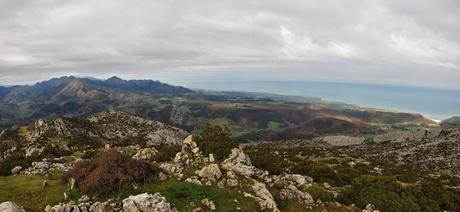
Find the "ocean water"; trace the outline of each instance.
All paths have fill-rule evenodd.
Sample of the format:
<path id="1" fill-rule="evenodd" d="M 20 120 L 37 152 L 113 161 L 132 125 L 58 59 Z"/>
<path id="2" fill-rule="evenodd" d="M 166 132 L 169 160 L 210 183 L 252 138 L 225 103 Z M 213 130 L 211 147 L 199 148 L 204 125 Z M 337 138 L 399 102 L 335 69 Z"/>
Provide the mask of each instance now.
<path id="1" fill-rule="evenodd" d="M 175 83 L 189 88 L 215 90 L 218 91 L 240 91 L 263 92 L 278 94 L 303 96 L 312 97 L 318 97 L 326 101 L 334 101 L 358 105 L 359 106 L 385 109 L 396 110 L 404 112 L 416 112 L 434 120 L 442 120 L 456 115 L 460 115 L 460 90 L 452 90 L 432 88 L 389 85 L 375 85 L 327 82 L 303 82 L 281 81 L 240 81 L 192 80 Z"/>

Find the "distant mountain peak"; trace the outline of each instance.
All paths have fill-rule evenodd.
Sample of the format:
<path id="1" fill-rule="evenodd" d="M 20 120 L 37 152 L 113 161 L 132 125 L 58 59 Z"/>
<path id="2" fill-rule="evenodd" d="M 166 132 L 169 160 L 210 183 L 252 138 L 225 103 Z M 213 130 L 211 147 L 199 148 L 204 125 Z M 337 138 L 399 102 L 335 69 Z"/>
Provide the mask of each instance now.
<path id="1" fill-rule="evenodd" d="M 113 76 L 109 78 L 105 81 L 114 82 L 124 82 L 126 81 L 116 76 Z"/>

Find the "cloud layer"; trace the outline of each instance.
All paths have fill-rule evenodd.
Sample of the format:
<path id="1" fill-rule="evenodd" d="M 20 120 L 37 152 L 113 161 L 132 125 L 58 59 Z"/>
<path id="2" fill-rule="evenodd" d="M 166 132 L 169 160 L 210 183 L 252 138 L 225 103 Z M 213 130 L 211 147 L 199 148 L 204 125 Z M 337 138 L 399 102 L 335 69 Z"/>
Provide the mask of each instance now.
<path id="1" fill-rule="evenodd" d="M 221 1 L 211 0 L 183 1 L 173 0 L 109 0 L 105 1 L 83 0 L 34 0 L 28 1 L 0 0 L 0 84 L 30 82 L 60 75 L 87 75 L 103 77 L 118 75 L 128 78 L 175 77 L 197 77 L 229 78 L 264 79 L 350 81 L 377 83 L 391 83 L 460 88 L 460 13 L 460 0 L 425 0 L 403 1 L 398 0 L 310 1 L 282 0 L 275 1 L 265 0 L 248 1 L 244 0 Z"/>

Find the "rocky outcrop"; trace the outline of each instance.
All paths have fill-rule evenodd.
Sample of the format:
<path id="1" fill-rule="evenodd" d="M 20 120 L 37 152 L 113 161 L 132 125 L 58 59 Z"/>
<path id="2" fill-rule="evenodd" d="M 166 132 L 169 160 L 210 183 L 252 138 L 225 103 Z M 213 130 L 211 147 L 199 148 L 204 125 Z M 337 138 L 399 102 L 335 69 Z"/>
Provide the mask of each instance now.
<path id="1" fill-rule="evenodd" d="M 313 179 L 309 177 L 297 174 L 283 174 L 281 175 L 273 176 L 273 183 L 281 187 L 286 187 L 290 185 L 292 185 L 299 188 L 305 187 L 310 185 L 313 183 Z"/>
<path id="2" fill-rule="evenodd" d="M 311 195 L 306 192 L 303 192 L 297 189 L 297 187 L 293 185 L 288 185 L 288 186 L 284 188 L 280 191 L 280 195 L 282 199 L 291 200 L 293 200 L 303 204 L 310 205 L 314 204 L 314 201 Z"/>
<path id="3" fill-rule="evenodd" d="M 143 193 L 135 196 L 130 196 L 127 198 L 123 200 L 123 211 L 128 212 L 177 212 L 177 211 L 174 207 L 173 208 L 169 202 L 167 202 L 166 198 L 162 196 L 158 193 L 151 195 L 147 193 Z"/>
<path id="4" fill-rule="evenodd" d="M 212 163 L 202 168 L 201 170 L 197 171 L 198 176 L 209 179 L 214 181 L 220 179 L 222 176 L 222 172 L 221 172 L 219 167 L 218 164 Z"/>
<path id="5" fill-rule="evenodd" d="M 259 181 L 254 181 L 254 185 L 252 186 L 252 190 L 254 191 L 256 196 L 255 198 L 258 202 L 262 210 L 267 209 L 268 209 L 278 212 L 279 210 L 273 196 L 263 183 L 257 182 Z"/>
<path id="6" fill-rule="evenodd" d="M 45 212 L 106 212 L 105 207 L 107 203 L 93 202 L 91 202 L 91 198 L 86 195 L 84 195 L 79 198 L 78 202 L 80 202 L 77 204 L 72 202 L 65 204 L 66 203 L 61 203 L 57 205 L 53 206 L 49 206 L 49 205 L 45 208 Z"/>
<path id="7" fill-rule="evenodd" d="M 159 163 L 159 167 L 165 171 L 167 173 L 176 176 L 180 177 L 182 173 L 183 169 L 183 168 L 180 164 L 168 162 L 162 162 L 164 163 Z"/>
<path id="8" fill-rule="evenodd" d="M 204 204 L 209 210 L 213 211 L 216 210 L 216 206 L 215 206 L 214 202 L 206 198 L 201 201 L 203 205 Z"/>
<path id="9" fill-rule="evenodd" d="M 23 168 L 20 166 L 15 166 L 12 170 L 11 168 L 11 173 L 14 175 L 18 174 Z"/>
<path id="10" fill-rule="evenodd" d="M 352 152 L 360 154 L 370 159 L 398 165 L 407 165 L 417 169 L 428 171 L 432 173 L 438 173 L 455 175 L 460 176 L 460 129 L 437 129 L 433 130 L 423 130 L 414 132 L 404 131 L 393 132 L 382 135 L 376 136 L 373 141 L 364 145 L 354 146 L 351 148 L 343 149 L 344 152 Z"/>
<path id="11" fill-rule="evenodd" d="M 135 155 L 134 154 L 133 159 L 142 160 L 152 160 L 156 153 L 157 154 L 158 152 L 159 151 L 154 148 L 145 148 L 137 151 Z"/>
<path id="12" fill-rule="evenodd" d="M 109 139 L 120 139 L 134 137 L 138 137 L 143 138 L 146 142 L 146 146 L 151 147 L 151 146 L 168 145 L 179 145 L 188 134 L 188 133 L 182 130 L 157 121 L 146 119 L 142 117 L 123 112 L 112 110 L 108 110 L 103 112 L 95 114 L 87 118 L 88 122 L 97 127 L 97 133 L 102 137 Z"/>
<path id="13" fill-rule="evenodd" d="M 231 149 L 231 153 L 228 158 L 225 159 L 221 164 L 222 168 L 226 170 L 231 171 L 238 174 L 242 176 L 249 177 L 253 176 L 256 172 L 256 168 L 252 165 L 250 158 L 244 153 L 242 149 L 238 148 Z"/>
<path id="14" fill-rule="evenodd" d="M 124 112 L 112 110 L 108 110 L 83 118 L 59 118 L 51 120 L 39 120 L 35 122 L 34 126 L 26 137 L 27 141 L 35 142 L 39 140 L 47 140 L 53 138 L 63 139 L 64 138 L 85 137 L 89 139 L 94 138 L 115 141 L 133 138 L 142 139 L 145 143 L 147 147 L 162 145 L 178 145 L 189 134 L 182 130 L 162 123 L 157 121 L 151 120 Z"/>
<path id="15" fill-rule="evenodd" d="M 198 185 L 202 185 L 202 184 L 201 182 L 197 176 L 192 176 L 190 177 L 186 179 L 185 178 L 185 182 L 192 183 Z"/>
<path id="16" fill-rule="evenodd" d="M 25 149 L 25 157 L 27 157 L 38 156 L 42 154 L 45 149 L 45 147 L 39 144 L 34 144 L 26 148 Z"/>
<path id="17" fill-rule="evenodd" d="M 72 124 L 68 119 L 60 118 L 56 118 L 58 119 L 50 120 L 45 120 L 47 121 L 40 119 L 36 121 L 35 120 L 34 127 L 26 137 L 27 140 L 31 141 L 35 141 L 49 136 L 64 137 L 70 137 L 72 134 Z"/>
<path id="18" fill-rule="evenodd" d="M 313 141 L 321 141 L 333 146 L 348 146 L 359 145 L 364 143 L 365 139 L 364 137 L 356 137 L 339 135 L 337 136 L 326 136 L 313 139 Z"/>
<path id="19" fill-rule="evenodd" d="M 376 209 L 375 205 L 371 204 L 367 204 L 369 205 L 366 205 L 365 209 L 362 210 L 362 212 L 378 212 L 380 211 Z"/>
<path id="20" fill-rule="evenodd" d="M 191 135 L 184 139 L 182 143 L 182 147 L 180 152 L 177 153 L 174 159 L 174 162 L 177 163 L 185 165 L 190 165 L 204 162 L 204 158 L 202 153 L 197 144 L 193 140 L 193 136 Z"/>
<path id="21" fill-rule="evenodd" d="M 43 161 L 39 162 L 32 162 L 32 166 L 20 172 L 23 174 L 30 175 L 42 175 L 47 173 L 52 170 L 61 170 L 65 171 L 70 169 L 70 166 L 67 164 L 59 163 L 55 163 Z"/>
<path id="22" fill-rule="evenodd" d="M 0 212 L 25 212 L 24 208 L 21 206 L 19 206 L 13 202 L 9 201 L 8 201 L 0 204 Z"/>
<path id="23" fill-rule="evenodd" d="M 44 212 L 105 212 L 105 205 L 99 202 L 93 202 L 95 203 L 87 202 L 83 202 L 85 203 L 75 204 L 67 204 L 61 203 L 57 205 L 51 207 L 47 207 Z"/>

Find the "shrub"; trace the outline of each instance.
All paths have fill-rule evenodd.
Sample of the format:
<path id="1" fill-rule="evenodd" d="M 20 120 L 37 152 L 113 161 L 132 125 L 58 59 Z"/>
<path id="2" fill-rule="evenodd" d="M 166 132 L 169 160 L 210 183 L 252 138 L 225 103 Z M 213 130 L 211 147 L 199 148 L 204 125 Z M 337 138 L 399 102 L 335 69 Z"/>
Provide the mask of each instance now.
<path id="1" fill-rule="evenodd" d="M 328 192 L 325 188 L 317 184 L 314 184 L 306 189 L 307 192 L 312 195 L 312 197 L 316 200 L 320 199 L 324 202 L 332 201 L 334 197 L 332 193 Z"/>
<path id="2" fill-rule="evenodd" d="M 42 157 L 53 158 L 58 158 L 63 156 L 67 156 L 72 154 L 72 152 L 68 150 L 66 150 L 62 148 L 57 147 L 53 147 L 50 145 L 46 145 L 42 153 L 41 154 Z"/>
<path id="3" fill-rule="evenodd" d="M 281 174 L 287 170 L 290 166 L 289 162 L 285 160 L 281 157 L 278 155 L 274 155 L 273 152 L 274 150 L 266 148 L 262 148 L 256 149 L 258 151 L 254 151 L 254 149 L 249 149 L 249 148 L 244 150 L 250 155 L 251 161 L 254 166 L 261 169 L 266 170 L 271 174 L 277 175 Z"/>
<path id="4" fill-rule="evenodd" d="M 438 205 L 442 210 L 451 211 L 460 211 L 460 191 L 458 191 L 446 189 L 442 183 L 438 181 L 423 181 L 421 187 L 423 195 L 424 194 L 429 198 L 435 200 Z"/>
<path id="5" fill-rule="evenodd" d="M 181 150 L 181 146 L 175 145 L 173 146 L 164 146 L 157 151 L 159 152 L 155 154 L 152 159 L 153 160 L 157 162 L 163 162 L 173 160 L 177 152 L 178 152 Z"/>
<path id="6" fill-rule="evenodd" d="M 311 161 L 306 160 L 300 162 L 293 168 L 292 172 L 312 177 L 315 182 L 323 183 L 326 182 L 333 186 L 343 186 L 351 183 L 352 179 L 353 170 L 349 169 L 341 169 L 339 172 L 330 167 L 322 163 Z"/>
<path id="7" fill-rule="evenodd" d="M 95 157 L 96 156 L 98 152 L 95 150 L 85 150 L 82 155 L 81 158 L 84 159 L 91 159 Z"/>
<path id="8" fill-rule="evenodd" d="M 231 138 L 231 133 L 228 127 L 223 127 L 215 125 L 215 126 L 208 124 L 210 123 L 205 123 L 202 131 L 194 135 L 194 140 L 205 155 L 213 153 L 218 161 L 226 157 L 231 153 L 231 149 L 236 148 L 240 145 Z"/>
<path id="9" fill-rule="evenodd" d="M 374 177 L 369 176 L 365 177 L 360 177 L 355 180 L 350 188 L 347 188 L 339 197 L 340 201 L 346 204 L 356 203 L 360 207 L 364 208 L 366 204 L 371 203 L 375 204 L 377 208 L 387 211 L 409 211 L 429 211 L 439 211 L 442 209 L 438 203 L 431 198 L 427 197 L 427 193 L 417 186 L 403 186 L 394 179 L 396 178 L 388 177 Z"/>
<path id="10" fill-rule="evenodd" d="M 0 176 L 7 176 L 12 174 L 11 169 L 17 166 L 21 166 L 24 170 L 25 169 L 31 166 L 32 162 L 37 160 L 37 157 L 32 157 L 26 158 L 23 153 L 17 152 L 12 153 L 7 159 L 3 160 L 0 161 Z"/>
<path id="11" fill-rule="evenodd" d="M 75 178 L 79 185 L 79 189 L 84 193 L 96 195 L 106 195 L 110 193 L 116 192 L 122 189 L 127 188 L 133 184 L 139 184 L 147 182 L 153 179 L 159 172 L 159 168 L 143 161 L 133 159 L 126 155 L 116 151 L 108 151 L 89 161 L 82 161 L 77 163 L 74 168 L 62 174 L 62 179 L 66 181 L 70 178 Z"/>

